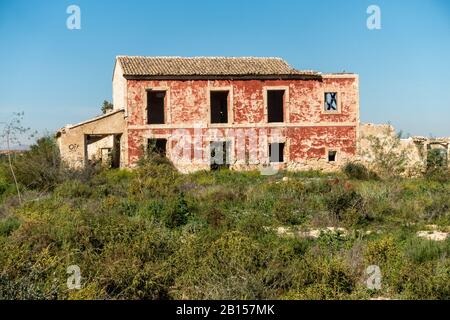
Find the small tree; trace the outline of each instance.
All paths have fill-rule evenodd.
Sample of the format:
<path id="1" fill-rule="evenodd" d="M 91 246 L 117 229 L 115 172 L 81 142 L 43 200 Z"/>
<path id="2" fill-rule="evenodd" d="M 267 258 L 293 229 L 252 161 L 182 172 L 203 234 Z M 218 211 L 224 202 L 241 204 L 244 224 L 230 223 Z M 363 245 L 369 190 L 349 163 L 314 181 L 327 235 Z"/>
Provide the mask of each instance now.
<path id="1" fill-rule="evenodd" d="M 450 175 L 448 167 L 448 163 L 447 154 L 445 149 L 429 149 L 427 157 L 427 165 L 425 175 L 428 179 L 429 178 L 442 181 L 447 181 Z"/>
<path id="2" fill-rule="evenodd" d="M 105 113 L 112 111 L 113 109 L 113 104 L 110 102 L 106 100 L 104 100 L 101 108 L 103 114 L 107 114 Z"/>
<path id="3" fill-rule="evenodd" d="M 51 190 L 66 177 L 65 167 L 61 165 L 59 153 L 59 149 L 53 137 L 49 136 L 39 137 L 34 144 L 30 146 L 30 149 L 19 157 L 16 158 L 13 164 L 16 176 L 21 185 L 27 188 L 44 191 Z"/>
<path id="4" fill-rule="evenodd" d="M 407 151 L 401 146 L 401 140 L 402 132 L 396 134 L 388 128 L 382 136 L 371 135 L 364 138 L 369 142 L 369 148 L 365 152 L 364 157 L 369 164 L 371 169 L 383 178 L 391 178 L 403 175 L 406 172 L 408 159 Z"/>
<path id="5" fill-rule="evenodd" d="M 3 128 L 1 135 L 2 139 L 6 145 L 8 164 L 11 174 L 13 178 L 17 193 L 20 204 L 22 200 L 20 189 L 15 172 L 13 165 L 12 158 L 12 154 L 11 145 L 16 145 L 20 144 L 20 139 L 24 134 L 30 130 L 30 128 L 26 128 L 22 126 L 22 122 L 24 114 L 24 112 L 20 112 L 18 113 L 13 113 L 13 117 L 11 118 L 9 122 L 2 122 Z"/>

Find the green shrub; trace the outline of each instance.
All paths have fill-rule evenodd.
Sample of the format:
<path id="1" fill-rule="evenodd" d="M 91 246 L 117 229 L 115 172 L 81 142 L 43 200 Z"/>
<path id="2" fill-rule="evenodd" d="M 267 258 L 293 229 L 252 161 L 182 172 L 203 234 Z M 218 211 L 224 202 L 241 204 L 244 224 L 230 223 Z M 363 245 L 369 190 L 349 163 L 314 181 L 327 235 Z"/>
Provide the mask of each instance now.
<path id="1" fill-rule="evenodd" d="M 356 286 L 357 278 L 350 268 L 341 260 L 337 258 L 315 257 L 311 255 L 307 257 L 307 260 L 309 272 L 306 276 L 306 285 L 298 293 L 296 298 L 299 299 L 313 300 L 334 299 L 342 299 L 352 293 Z"/>
<path id="2" fill-rule="evenodd" d="M 428 151 L 427 160 L 427 164 L 426 168 L 425 177 L 431 180 L 437 180 L 435 181 L 445 182 L 450 181 L 450 171 L 448 167 L 448 161 L 446 151 L 443 149 L 432 149 Z"/>
<path id="3" fill-rule="evenodd" d="M 272 208 L 272 213 L 275 218 L 283 224 L 289 224 L 296 225 L 300 224 L 305 221 L 306 218 L 304 214 L 301 210 L 292 199 L 287 198 L 280 198 L 274 205 Z"/>
<path id="4" fill-rule="evenodd" d="M 92 193 L 92 188 L 88 185 L 78 180 L 68 180 L 57 186 L 54 192 L 55 195 L 62 198 L 71 198 L 90 197 Z"/>
<path id="5" fill-rule="evenodd" d="M 361 218 L 364 214 L 364 200 L 362 196 L 356 191 L 352 189 L 348 189 L 344 186 L 338 186 L 331 191 L 325 198 L 326 203 L 328 210 L 336 219 L 343 222 L 350 212 L 350 215 L 353 221 L 353 215 L 361 215 Z"/>
<path id="6" fill-rule="evenodd" d="M 374 241 L 370 241 L 367 245 L 365 254 L 366 260 L 368 264 L 385 265 L 389 262 L 391 262 L 399 257 L 399 249 L 397 246 L 393 237 L 384 237 Z"/>
<path id="7" fill-rule="evenodd" d="M 10 185 L 6 181 L 3 177 L 0 176 L 0 196 L 1 196 L 8 190 Z"/>
<path id="8" fill-rule="evenodd" d="M 152 161 L 145 161 L 134 171 L 134 177 L 131 181 L 128 187 L 128 193 L 135 199 L 142 200 L 154 197 L 161 197 L 170 196 L 176 194 L 178 190 L 178 180 L 180 175 L 173 166 L 172 164 L 164 162 L 165 163 L 155 163 Z"/>
<path id="9" fill-rule="evenodd" d="M 336 251 L 343 248 L 349 241 L 349 239 L 345 237 L 342 233 L 343 232 L 336 231 L 338 232 L 322 232 L 319 237 L 317 243 L 325 250 L 331 252 Z"/>
<path id="10" fill-rule="evenodd" d="M 363 180 L 373 179 L 377 179 L 377 175 L 374 173 L 368 170 L 362 163 L 352 162 L 347 162 L 342 169 L 343 173 L 350 179 Z"/>
<path id="11" fill-rule="evenodd" d="M 53 138 L 49 137 L 44 137 L 37 140 L 36 144 L 31 146 L 29 151 L 28 151 L 23 154 L 13 157 L 13 165 L 16 176 L 19 183 L 27 188 L 45 190 L 53 189 L 58 183 L 62 181 L 62 168 L 59 154 L 59 150 Z M 10 181 L 12 182 L 12 177 L 10 177 Z"/>
<path id="12" fill-rule="evenodd" d="M 6 176 L 1 171 L 1 166 L 0 168 L 0 200 L 10 194 L 13 194 L 15 191 L 14 185 L 8 182 Z M 0 202 L 1 204 L 1 200 Z"/>
<path id="13" fill-rule="evenodd" d="M 424 209 L 425 217 L 429 220 L 435 220 L 450 214 L 450 198 L 449 194 L 444 192 L 445 193 L 438 193 L 433 195 L 429 204 L 426 205 Z"/>
<path id="14" fill-rule="evenodd" d="M 407 257 L 415 263 L 420 264 L 429 261 L 444 259 L 450 256 L 450 240 L 442 242 L 443 243 L 429 240 L 417 239 L 413 238 L 408 241 L 405 246 L 405 252 Z"/>
<path id="15" fill-rule="evenodd" d="M 215 207 L 210 207 L 205 210 L 204 213 L 205 218 L 208 224 L 214 228 L 217 228 L 223 225 L 226 219 L 225 213 L 224 213 L 222 209 Z"/>
<path id="16" fill-rule="evenodd" d="M 180 193 L 176 198 L 168 203 L 164 209 L 162 219 L 167 227 L 172 228 L 178 227 L 186 224 L 188 220 L 190 213 L 183 193 Z"/>
<path id="17" fill-rule="evenodd" d="M 10 217 L 0 220 L 0 236 L 8 236 L 14 231 L 19 228 L 20 224 L 20 222 L 18 218 L 14 217 Z"/>
<path id="18" fill-rule="evenodd" d="M 450 299 L 450 264 L 448 259 L 435 262 L 433 261 L 429 261 L 422 264 L 406 264 L 402 269 L 402 277 L 403 277 L 400 288 L 402 289 L 401 296 L 406 299 L 417 300 L 415 299 L 428 300 L 436 299 L 441 300 L 446 300 Z"/>

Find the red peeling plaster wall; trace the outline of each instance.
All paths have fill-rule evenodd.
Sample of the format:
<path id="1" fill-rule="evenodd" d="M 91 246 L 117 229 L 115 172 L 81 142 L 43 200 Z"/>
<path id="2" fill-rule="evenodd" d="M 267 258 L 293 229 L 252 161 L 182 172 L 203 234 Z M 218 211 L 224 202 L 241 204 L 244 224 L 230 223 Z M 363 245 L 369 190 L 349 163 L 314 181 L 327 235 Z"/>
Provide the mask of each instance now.
<path id="1" fill-rule="evenodd" d="M 275 128 L 279 130 L 286 143 L 287 162 L 292 163 L 292 168 L 300 169 L 312 161 L 324 160 L 327 156 L 327 150 L 338 150 L 340 160 L 354 157 L 356 152 L 357 128 L 359 118 L 358 77 L 353 75 L 343 76 L 323 76 L 323 80 L 191 80 L 187 81 L 177 80 L 163 81 L 127 80 L 127 89 L 128 165 L 133 166 L 142 154 L 141 146 L 149 137 L 170 137 L 176 129 L 185 129 L 193 135 L 195 126 L 202 128 L 197 130 L 204 138 L 210 128 L 209 121 L 209 88 L 232 87 L 232 109 L 233 119 L 225 128 L 216 129 L 226 135 L 226 128 L 253 128 L 260 130 Z M 285 117 L 285 124 L 275 124 L 266 123 L 265 114 L 264 87 L 287 87 L 289 100 L 285 94 L 285 107 L 290 111 Z M 166 89 L 166 123 L 162 125 L 146 125 L 146 89 Z M 341 111 L 335 114 L 328 114 L 324 112 L 323 100 L 325 91 L 339 92 L 338 101 Z M 208 139 L 194 146 L 206 152 Z M 198 165 L 192 164 L 192 169 L 197 169 Z"/>

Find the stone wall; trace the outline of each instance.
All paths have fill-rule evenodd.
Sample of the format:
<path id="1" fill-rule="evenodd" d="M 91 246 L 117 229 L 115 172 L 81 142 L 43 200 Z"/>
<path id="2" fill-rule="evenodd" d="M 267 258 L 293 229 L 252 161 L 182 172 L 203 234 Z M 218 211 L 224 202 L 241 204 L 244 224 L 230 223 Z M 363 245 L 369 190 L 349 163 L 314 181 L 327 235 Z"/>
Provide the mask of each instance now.
<path id="1" fill-rule="evenodd" d="M 76 125 L 68 125 L 57 132 L 56 137 L 62 159 L 71 166 L 77 168 L 84 166 L 88 160 L 88 144 L 87 137 L 91 135 L 94 136 L 120 136 L 120 158 L 121 166 L 126 166 L 126 156 L 127 152 L 126 143 L 126 134 L 124 116 L 123 110 L 118 110 L 84 122 Z M 90 147 L 90 154 L 94 154 L 97 152 Z"/>
<path id="2" fill-rule="evenodd" d="M 438 148 L 442 149 L 447 155 L 447 159 L 450 159 L 450 137 L 446 138 L 436 138 L 414 136 L 406 138 L 400 138 L 398 150 L 392 150 L 392 152 L 403 152 L 406 158 L 406 175 L 410 175 L 413 176 L 424 172 L 426 168 L 428 151 L 431 149 Z M 373 161 L 370 156 L 371 143 L 369 137 L 377 137 L 384 141 L 392 141 L 396 139 L 397 135 L 395 128 L 388 124 L 361 124 L 359 131 L 360 136 L 358 144 L 358 155 L 357 160 L 361 161 L 370 167 Z M 390 143 L 386 143 L 386 148 L 391 148 Z M 448 160 L 447 163 L 450 168 L 450 163 Z"/>

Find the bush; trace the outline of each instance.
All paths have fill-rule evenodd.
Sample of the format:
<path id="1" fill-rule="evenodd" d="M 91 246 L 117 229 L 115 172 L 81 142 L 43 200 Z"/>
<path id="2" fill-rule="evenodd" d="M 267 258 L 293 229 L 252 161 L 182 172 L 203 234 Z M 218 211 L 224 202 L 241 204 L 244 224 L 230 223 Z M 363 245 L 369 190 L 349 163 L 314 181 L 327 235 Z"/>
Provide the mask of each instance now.
<path id="1" fill-rule="evenodd" d="M 450 215 L 450 197 L 448 194 L 444 193 L 443 194 L 437 193 L 438 194 L 434 194 L 431 200 L 431 201 L 432 202 L 425 206 L 424 210 L 425 216 L 429 221 L 434 220 L 436 220 L 447 215 Z"/>
<path id="2" fill-rule="evenodd" d="M 20 222 L 18 218 L 14 217 L 9 217 L 2 220 L 0 220 L 0 236 L 8 236 L 15 230 L 20 227 Z"/>
<path id="3" fill-rule="evenodd" d="M 15 192 L 14 185 L 8 182 L 6 176 L 6 175 L 1 172 L 1 166 L 0 168 L 0 200 L 9 194 L 13 194 L 11 193 Z"/>
<path id="4" fill-rule="evenodd" d="M 190 213 L 186 202 L 183 193 L 180 193 L 174 200 L 169 202 L 165 209 L 164 208 L 162 219 L 168 228 L 173 228 L 181 226 L 187 223 L 188 219 Z"/>
<path id="5" fill-rule="evenodd" d="M 274 205 L 272 209 L 272 213 L 276 218 L 279 221 L 283 224 L 290 224 L 295 225 L 300 224 L 305 221 L 305 216 L 301 209 L 296 206 L 295 202 L 290 199 L 279 199 Z"/>
<path id="6" fill-rule="evenodd" d="M 62 181 L 62 168 L 59 154 L 59 150 L 53 138 L 49 137 L 44 137 L 37 140 L 36 144 L 31 146 L 30 150 L 20 155 L 16 155 L 13 160 L 13 166 L 18 182 L 27 188 L 31 189 L 50 190 L 54 188 L 58 183 Z M 12 183 L 12 177 L 10 177 L 10 182 Z"/>
<path id="7" fill-rule="evenodd" d="M 309 273 L 306 280 L 307 284 L 298 294 L 296 298 L 299 299 L 313 300 L 332 299 L 342 299 L 350 294 L 355 289 L 357 278 L 350 268 L 341 260 L 337 258 L 316 257 L 311 255 L 306 257 L 309 268 Z"/>
<path id="8" fill-rule="evenodd" d="M 423 299 L 428 300 L 433 299 L 446 300 L 450 300 L 450 264 L 447 260 L 442 261 L 442 260 L 437 263 L 429 262 L 418 265 L 409 265 L 405 271 L 404 278 L 406 278 L 404 289 L 404 294 L 406 299 Z"/>
<path id="9" fill-rule="evenodd" d="M 399 257 L 399 249 L 395 243 L 394 238 L 390 237 L 385 237 L 383 238 L 369 242 L 366 249 L 365 256 L 368 263 L 369 264 L 381 265 L 385 265 L 389 262 L 391 262 Z"/>
<path id="10" fill-rule="evenodd" d="M 346 164 L 345 164 L 342 170 L 345 175 L 350 179 L 362 180 L 377 179 L 377 175 L 373 172 L 368 170 L 362 163 L 350 162 Z"/>
<path id="11" fill-rule="evenodd" d="M 444 259 L 450 255 L 450 241 L 445 241 L 442 243 L 428 240 L 418 239 L 410 239 L 406 244 L 405 250 L 407 257 L 415 263 L 419 264 L 430 261 Z"/>
<path id="12" fill-rule="evenodd" d="M 344 186 L 337 186 L 325 197 L 326 205 L 330 213 L 339 221 L 345 221 L 346 215 L 350 214 L 351 216 L 355 214 L 363 216 L 365 215 L 364 208 L 364 200 L 362 196 L 356 191 L 352 189 L 348 189 Z"/>
<path id="13" fill-rule="evenodd" d="M 91 187 L 78 180 L 68 180 L 57 186 L 54 191 L 54 194 L 59 197 L 64 198 L 73 198 L 88 197 L 92 194 L 92 190 Z"/>
<path id="14" fill-rule="evenodd" d="M 382 178 L 394 178 L 402 176 L 406 173 L 407 169 L 406 165 L 408 161 L 407 152 L 401 145 L 401 137 L 402 133 L 395 134 L 392 128 L 387 128 L 382 136 L 377 136 L 371 135 L 364 138 L 370 146 L 365 151 L 364 157 L 368 160 L 371 168 L 375 172 Z"/>
<path id="15" fill-rule="evenodd" d="M 439 149 L 432 149 L 428 151 L 427 162 L 427 166 L 425 174 L 425 177 L 431 180 L 437 180 L 435 181 L 445 182 L 450 181 L 450 171 L 448 165 L 447 154 L 443 154 L 443 150 Z"/>
<path id="16" fill-rule="evenodd" d="M 154 161 L 154 158 L 141 160 L 140 164 L 133 174 L 134 179 L 131 180 L 128 187 L 128 192 L 134 199 L 142 200 L 154 197 L 164 197 L 176 195 L 178 190 L 178 180 L 180 175 L 171 163 L 165 160 L 161 163 Z"/>

